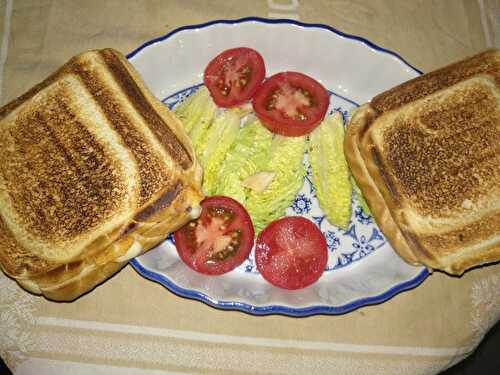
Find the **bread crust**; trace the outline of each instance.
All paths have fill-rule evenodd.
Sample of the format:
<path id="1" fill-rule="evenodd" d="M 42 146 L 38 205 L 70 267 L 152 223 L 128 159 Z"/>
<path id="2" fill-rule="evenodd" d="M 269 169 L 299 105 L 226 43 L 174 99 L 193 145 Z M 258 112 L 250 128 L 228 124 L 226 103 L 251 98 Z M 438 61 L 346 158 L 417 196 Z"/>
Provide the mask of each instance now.
<path id="1" fill-rule="evenodd" d="M 35 294 L 42 294 L 48 299 L 56 301 L 73 301 L 111 277 L 125 266 L 131 258 L 143 254 L 165 240 L 165 234 L 175 230 L 184 224 L 184 220 L 178 219 L 173 221 L 169 219 L 149 227 L 142 226 L 141 230 L 130 232 L 101 252 L 86 259 L 62 266 L 44 275 L 26 279 L 17 279 L 20 285 L 25 289 Z M 130 256 L 126 253 L 133 247 L 137 248 Z"/>
<path id="2" fill-rule="evenodd" d="M 492 76 L 495 80 L 498 86 L 500 83 L 500 53 L 498 49 L 488 49 L 478 54 L 457 62 L 452 63 L 448 65 L 405 82 L 386 91 L 375 96 L 371 101 L 371 107 L 379 113 L 383 113 L 392 110 L 396 109 L 404 105 L 425 97 L 478 74 L 487 74 Z"/>
<path id="3" fill-rule="evenodd" d="M 365 197 L 376 221 L 397 253 L 407 262 L 414 265 L 421 264 L 431 269 L 438 269 L 454 275 L 459 275 L 469 268 L 500 260 L 500 209 L 490 202 L 499 201 L 497 173 L 493 172 L 500 145 L 498 88 L 500 83 L 500 54 L 498 50 L 489 50 L 480 54 L 409 81 L 377 96 L 368 104 L 363 105 L 352 117 L 346 132 L 345 149 L 346 157 L 353 175 Z M 411 181 L 406 188 L 387 164 L 388 152 L 385 148 L 388 137 L 381 138 L 381 127 L 394 128 L 388 119 L 398 115 L 400 129 L 410 126 L 427 133 L 426 137 L 433 139 L 433 132 L 443 132 L 446 126 L 453 128 L 451 117 L 457 121 L 475 121 L 470 113 L 454 115 L 440 115 L 441 104 L 432 104 L 454 91 L 475 99 L 489 100 L 496 109 L 482 107 L 475 110 L 485 127 L 484 134 L 474 127 L 476 123 L 462 123 L 470 129 L 471 139 L 477 138 L 476 143 L 467 143 L 469 138 L 463 136 L 455 142 L 463 148 L 443 149 L 444 154 L 436 154 L 430 162 L 430 169 L 423 173 L 421 181 L 427 181 L 433 173 L 457 169 L 455 165 L 440 169 L 436 165 L 445 154 L 444 160 L 459 161 L 470 153 L 475 154 L 468 148 L 477 147 L 481 165 L 486 165 L 483 170 L 469 170 L 458 177 L 454 176 L 450 181 L 462 181 L 466 178 L 482 181 L 481 186 L 475 187 L 450 185 L 461 189 L 447 199 L 445 190 L 433 199 Z M 435 106 L 433 128 L 425 128 L 418 117 L 424 115 L 427 104 Z M 432 220 L 416 232 L 413 220 L 418 213 L 448 224 L 432 224 Z M 402 154 L 392 159 L 401 160 L 409 179 L 420 181 L 419 174 L 406 167 L 404 161 L 415 162 Z M 460 216 L 474 217 L 474 210 L 486 213 L 469 223 L 450 224 L 458 221 Z M 407 197 L 409 186 L 424 199 L 415 206 Z M 481 85 L 487 88 L 483 91 L 475 90 Z M 415 121 L 409 126 L 400 121 Z M 394 130 L 394 137 L 398 136 L 398 131 Z M 459 153 L 454 156 L 446 152 Z M 464 190 L 463 197 L 458 194 Z M 409 208 L 414 211 L 410 216 Z M 458 111 L 467 111 L 466 107 Z M 459 203 L 463 200 L 462 208 Z"/>
<path id="4" fill-rule="evenodd" d="M 352 174 L 361 190 L 377 224 L 392 245 L 403 259 L 410 264 L 415 265 L 420 264 L 410 248 L 405 238 L 393 218 L 390 210 L 384 200 L 381 193 L 371 175 L 367 170 L 367 166 L 360 150 L 361 140 L 366 131 L 378 114 L 367 104 L 362 106 L 353 114 L 347 129 L 344 141 L 344 152 Z"/>

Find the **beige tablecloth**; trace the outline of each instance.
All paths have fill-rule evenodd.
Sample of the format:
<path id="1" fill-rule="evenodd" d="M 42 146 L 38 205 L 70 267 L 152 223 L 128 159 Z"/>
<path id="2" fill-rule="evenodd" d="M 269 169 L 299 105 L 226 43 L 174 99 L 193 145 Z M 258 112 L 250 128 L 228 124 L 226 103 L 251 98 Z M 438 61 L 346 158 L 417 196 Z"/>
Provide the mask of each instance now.
<path id="1" fill-rule="evenodd" d="M 399 294 L 383 304 L 364 307 L 345 315 L 296 318 L 281 316 L 258 317 L 239 312 L 217 310 L 202 303 L 178 297 L 163 287 L 139 276 L 130 266 L 92 292 L 72 303 L 54 303 L 27 293 L 0 273 L 0 354 L 15 374 L 155 374 L 161 372 L 234 374 L 255 373 L 402 374 L 429 374 L 436 373 L 462 358 L 473 350 L 485 333 L 500 317 L 500 264 L 469 271 L 461 279 L 436 272 L 416 289 Z M 73 55 L 83 50 L 112 46 L 126 53 L 146 41 L 183 25 L 218 19 L 232 19 L 246 16 L 283 17 L 330 25 L 345 32 L 362 36 L 405 57 L 412 65 L 426 71 L 499 43 L 498 26 L 500 4 L 499 0 L 346 1 L 300 1 L 296 0 L 220 1 L 40 1 L 1 0 L 0 5 L 0 99 L 2 104 L 21 94 Z"/>

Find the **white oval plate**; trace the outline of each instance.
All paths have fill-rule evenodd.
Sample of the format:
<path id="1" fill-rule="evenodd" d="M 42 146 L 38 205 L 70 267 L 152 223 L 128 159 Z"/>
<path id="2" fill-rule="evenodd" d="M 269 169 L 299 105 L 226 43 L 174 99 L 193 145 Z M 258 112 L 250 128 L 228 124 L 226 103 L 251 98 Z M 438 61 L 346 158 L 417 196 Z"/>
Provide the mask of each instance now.
<path id="1" fill-rule="evenodd" d="M 331 92 L 330 111 L 341 111 L 345 119 L 350 110 L 382 91 L 421 74 L 396 54 L 359 37 L 345 34 L 325 25 L 304 23 L 288 20 L 246 18 L 237 20 L 220 20 L 199 25 L 185 26 L 144 44 L 129 54 L 128 58 L 142 76 L 153 93 L 167 105 L 171 106 L 202 82 L 203 68 L 215 55 L 226 49 L 241 46 L 251 47 L 259 51 L 264 59 L 268 76 L 280 71 L 291 70 L 302 72 L 315 77 Z M 217 308 L 239 310 L 258 315 L 275 313 L 295 316 L 344 313 L 365 305 L 380 303 L 400 292 L 418 286 L 428 275 L 426 268 L 410 266 L 397 256 L 370 216 L 363 212 L 354 196 L 353 201 L 353 213 L 348 230 L 344 231 L 329 224 L 318 206 L 310 179 L 306 177 L 303 188 L 288 211 L 287 215 L 303 215 L 317 223 L 327 238 L 330 259 L 324 274 L 315 284 L 299 291 L 287 291 L 272 286 L 264 280 L 255 268 L 252 255 L 244 264 L 227 274 L 219 276 L 204 276 L 193 271 L 182 263 L 170 238 L 151 251 L 129 262 L 142 276 L 160 283 L 176 294 L 201 301 Z"/>

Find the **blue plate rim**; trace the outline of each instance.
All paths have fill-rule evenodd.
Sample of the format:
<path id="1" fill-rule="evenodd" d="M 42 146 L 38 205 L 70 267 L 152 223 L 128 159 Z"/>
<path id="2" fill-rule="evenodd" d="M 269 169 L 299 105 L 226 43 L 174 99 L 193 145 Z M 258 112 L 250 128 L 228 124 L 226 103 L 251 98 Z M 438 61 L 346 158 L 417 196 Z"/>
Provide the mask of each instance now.
<path id="1" fill-rule="evenodd" d="M 430 273 L 425 267 L 416 277 L 395 285 L 378 295 L 361 298 L 340 306 L 319 305 L 297 308 L 278 305 L 255 306 L 241 302 L 231 301 L 218 301 L 201 292 L 180 287 L 163 275 L 153 272 L 142 265 L 138 259 L 134 258 L 129 261 L 132 266 L 140 275 L 165 287 L 175 294 L 187 298 L 200 301 L 218 309 L 242 311 L 254 315 L 261 315 L 278 314 L 297 317 L 302 317 L 320 314 L 330 314 L 334 315 L 347 313 L 363 306 L 378 304 L 388 300 L 401 292 L 415 288 L 425 280 Z M 300 27 L 325 29 L 339 36 L 360 42 L 377 51 L 391 55 L 419 74 L 423 74 L 420 70 L 413 66 L 397 53 L 379 46 L 367 39 L 356 35 L 345 33 L 329 25 L 318 23 L 307 23 L 296 20 L 282 18 L 272 19 L 253 16 L 235 19 L 222 19 L 196 24 L 182 26 L 167 33 L 144 43 L 125 56 L 130 60 L 147 47 L 165 40 L 182 31 L 205 28 L 217 24 L 237 24 L 249 22 L 258 22 L 268 24 L 292 24 Z"/>
<path id="2" fill-rule="evenodd" d="M 297 317 L 302 317 L 321 314 L 337 315 L 347 313 L 364 306 L 378 304 L 388 300 L 401 292 L 415 288 L 425 280 L 429 273 L 425 268 L 415 277 L 393 286 L 382 293 L 374 296 L 360 298 L 346 304 L 338 306 L 324 305 L 316 305 L 305 307 L 289 307 L 281 305 L 274 305 L 256 306 L 242 302 L 232 301 L 222 301 L 212 298 L 201 292 L 190 289 L 180 287 L 164 275 L 152 271 L 143 266 L 137 258 L 128 261 L 136 271 L 142 276 L 150 280 L 161 284 L 175 294 L 183 297 L 203 302 L 215 308 L 226 310 L 235 310 L 245 312 L 254 315 L 261 315 L 278 314 Z"/>
<path id="3" fill-rule="evenodd" d="M 325 29 L 334 33 L 340 36 L 360 42 L 378 51 L 391 55 L 399 60 L 419 74 L 422 74 L 422 71 L 412 65 L 396 52 L 382 47 L 363 37 L 343 32 L 329 25 L 318 23 L 307 23 L 296 20 L 283 18 L 272 18 L 274 19 L 253 16 L 236 19 L 222 19 L 214 20 L 203 23 L 182 26 L 158 37 L 145 42 L 125 56 L 130 60 L 145 48 L 151 45 L 165 40 L 182 31 L 203 28 L 218 24 L 226 24 L 230 25 L 251 22 L 258 22 L 268 24 L 291 24 L 302 27 L 309 28 L 316 28 Z"/>

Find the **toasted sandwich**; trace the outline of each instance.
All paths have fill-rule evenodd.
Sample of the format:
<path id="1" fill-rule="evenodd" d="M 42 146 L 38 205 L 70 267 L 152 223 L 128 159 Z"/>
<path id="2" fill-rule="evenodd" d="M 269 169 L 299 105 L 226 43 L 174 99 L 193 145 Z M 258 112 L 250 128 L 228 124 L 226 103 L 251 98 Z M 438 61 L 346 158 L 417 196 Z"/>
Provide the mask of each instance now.
<path id="1" fill-rule="evenodd" d="M 371 102 L 360 107 L 352 117 L 347 129 L 345 141 L 346 158 L 353 174 L 366 199 L 376 221 L 398 254 L 410 264 L 423 265 L 457 275 L 472 267 L 500 260 L 500 51 L 490 50 L 404 83 L 373 98 Z"/>
<path id="2" fill-rule="evenodd" d="M 20 97 L 0 109 L 0 266 L 5 273 L 31 292 L 56 300 L 73 300 L 119 271 L 130 259 L 152 248 L 172 232 L 200 213 L 201 171 L 188 138 L 179 122 L 171 112 L 151 94 L 137 73 L 122 54 L 112 49 L 84 52 L 73 58 L 52 75 Z"/>

